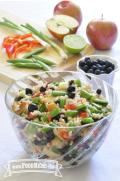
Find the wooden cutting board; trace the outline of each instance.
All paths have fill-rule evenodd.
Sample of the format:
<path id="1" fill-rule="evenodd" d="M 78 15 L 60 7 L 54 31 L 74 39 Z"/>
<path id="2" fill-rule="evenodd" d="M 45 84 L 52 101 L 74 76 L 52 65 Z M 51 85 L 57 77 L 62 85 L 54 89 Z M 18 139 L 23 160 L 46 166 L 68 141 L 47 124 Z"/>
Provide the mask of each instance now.
<path id="1" fill-rule="evenodd" d="M 21 68 L 17 68 L 12 66 L 6 62 L 7 58 L 1 46 L 4 37 L 15 34 L 15 31 L 13 31 L 8 28 L 2 27 L 0 25 L 0 81 L 2 81 L 9 84 L 11 82 L 29 74 L 34 74 L 39 72 L 42 70 L 25 69 Z M 76 70 L 76 61 L 80 59 L 82 56 L 89 55 L 94 53 L 94 48 L 90 45 L 88 44 L 84 50 L 78 55 L 69 55 L 67 60 L 62 60 L 60 56 L 55 52 L 53 48 L 51 48 L 48 44 L 47 49 L 45 52 L 41 53 L 41 57 L 42 56 L 52 60 L 56 62 L 57 65 L 55 69 L 54 67 L 54 70 L 61 70 L 59 71 L 68 70 Z M 23 24 L 27 22 L 31 23 L 31 24 L 45 33 L 46 33 L 49 35 L 50 35 L 45 28 L 41 28 L 34 23 L 20 18 L 7 12 L 3 11 L 0 10 L 0 18 L 5 17 L 17 23 L 18 24 Z M 61 45 L 60 42 L 59 44 Z"/>

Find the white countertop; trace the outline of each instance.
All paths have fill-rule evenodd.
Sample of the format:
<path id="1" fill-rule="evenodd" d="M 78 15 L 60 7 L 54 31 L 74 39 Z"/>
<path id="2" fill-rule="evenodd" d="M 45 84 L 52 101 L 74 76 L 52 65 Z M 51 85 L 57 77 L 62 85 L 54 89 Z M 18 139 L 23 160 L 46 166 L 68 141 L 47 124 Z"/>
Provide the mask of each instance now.
<path id="1" fill-rule="evenodd" d="M 118 142 L 120 138 L 120 121 L 116 118 L 110 128 L 109 133 L 103 145 L 90 161 L 86 163 L 79 167 L 72 169 L 67 169 L 62 171 L 63 179 L 65 181 L 71 181 L 75 179 L 77 181 L 107 181 L 105 180 L 114 181 L 120 181 L 120 143 Z M 11 159 L 22 158 L 26 156 L 26 154 L 19 143 L 16 137 L 12 128 L 9 116 L 4 102 L 4 98 L 5 92 L 8 86 L 0 81 L 0 129 L 0 166 L 6 163 Z M 49 0 L 39 0 L 39 2 L 37 1 L 32 2 L 28 1 L 16 1 L 18 2 L 10 1 L 0 1 L 0 8 L 6 11 L 12 12 L 14 14 L 40 23 L 40 25 L 43 25 L 43 21 L 52 15 L 52 10 L 57 1 L 58 0 L 47 1 Z M 87 2 L 85 1 L 80 3 L 80 2 L 76 0 L 81 6 L 84 13 L 83 14 L 85 18 L 80 30 L 81 34 L 85 34 L 86 23 L 92 19 L 99 17 L 103 13 L 107 18 L 112 19 L 118 23 L 119 6 L 116 0 L 109 1 L 107 0 L 105 1 L 101 0 L 100 2 L 92 0 Z M 60 179 L 51 174 L 37 173 L 35 174 L 32 173 L 28 174 L 23 174 L 10 177 L 4 180 L 17 181 L 21 180 L 23 181 L 27 180 L 32 181 L 34 178 L 34 181 L 41 180 L 47 180 L 52 181 Z M 118 40 L 112 51 L 104 52 L 100 52 L 106 54 L 111 55 L 119 59 L 120 55 L 120 46 L 119 37 Z M 120 85 L 116 83 L 119 82 L 119 74 L 118 72 L 115 78 L 114 87 L 119 89 Z"/>

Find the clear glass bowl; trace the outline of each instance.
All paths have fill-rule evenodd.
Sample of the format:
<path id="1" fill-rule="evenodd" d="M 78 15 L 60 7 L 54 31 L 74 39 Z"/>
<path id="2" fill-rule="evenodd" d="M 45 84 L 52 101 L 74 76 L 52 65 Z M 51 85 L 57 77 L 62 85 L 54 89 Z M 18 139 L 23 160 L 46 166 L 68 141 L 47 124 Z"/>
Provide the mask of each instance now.
<path id="1" fill-rule="evenodd" d="M 19 140 L 22 144 L 25 150 L 29 153 L 31 157 L 38 158 L 45 158 L 55 160 L 62 164 L 63 168 L 76 166 L 79 165 L 91 157 L 99 148 L 103 142 L 107 134 L 110 125 L 112 121 L 116 114 L 117 98 L 115 91 L 111 86 L 104 81 L 93 76 L 85 74 L 78 72 L 43 72 L 41 73 L 27 76 L 13 83 L 8 89 L 6 93 L 5 99 L 6 105 L 10 113 L 12 124 L 17 136 Z M 42 125 L 37 123 L 31 122 L 16 114 L 12 110 L 12 104 L 17 93 L 21 88 L 31 87 L 35 85 L 38 85 L 40 80 L 47 81 L 45 82 L 53 81 L 57 81 L 70 80 L 79 79 L 82 81 L 92 85 L 92 88 L 96 90 L 98 88 L 102 89 L 103 96 L 109 101 L 109 103 L 112 107 L 112 113 L 108 116 L 95 123 L 90 125 L 86 125 L 75 127 L 71 127 L 71 136 L 68 141 L 61 140 L 55 135 L 56 129 L 58 133 L 58 131 L 65 128 L 63 127 L 58 127 L 46 126 L 46 127 Z M 47 131 L 43 133 L 43 129 L 46 129 Z M 70 129 L 70 128 L 65 129 Z"/>

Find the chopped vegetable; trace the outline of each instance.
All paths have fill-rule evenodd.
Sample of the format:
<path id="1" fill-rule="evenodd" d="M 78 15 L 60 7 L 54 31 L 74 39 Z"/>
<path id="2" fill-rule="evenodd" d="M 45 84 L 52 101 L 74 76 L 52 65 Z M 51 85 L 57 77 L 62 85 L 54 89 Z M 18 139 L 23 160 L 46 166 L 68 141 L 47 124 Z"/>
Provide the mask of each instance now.
<path id="1" fill-rule="evenodd" d="M 33 48 L 40 47 L 43 45 L 38 41 L 34 39 L 33 38 L 31 33 L 29 33 L 27 34 L 21 35 L 19 34 L 12 36 L 4 38 L 3 42 L 2 47 L 5 48 L 6 52 L 8 56 L 8 58 L 15 58 L 21 53 L 27 52 L 32 50 Z"/>
<path id="2" fill-rule="evenodd" d="M 24 55 L 23 58 L 29 58 L 36 54 L 40 53 L 44 51 L 45 51 L 46 48 L 44 46 L 43 48 L 39 48 L 32 51 Z"/>
<path id="3" fill-rule="evenodd" d="M 39 60 L 44 63 L 50 66 L 55 65 L 55 62 L 52 61 L 45 58 L 41 57 L 37 55 L 35 55 L 31 56 L 37 60 Z"/>
<path id="4" fill-rule="evenodd" d="M 63 96 L 67 95 L 67 92 L 61 91 L 52 91 L 52 96 Z"/>
<path id="5" fill-rule="evenodd" d="M 94 122 L 93 118 L 90 117 L 82 119 L 81 123 L 83 124 L 81 125 L 86 124 L 94 123 Z"/>
<path id="6" fill-rule="evenodd" d="M 50 112 L 50 115 L 52 118 L 56 116 L 60 113 L 60 109 L 58 108 L 54 109 L 54 110 Z"/>
<path id="7" fill-rule="evenodd" d="M 79 113 L 79 115 L 82 119 L 83 118 L 89 117 L 89 113 L 85 111 L 83 111 Z"/>
<path id="8" fill-rule="evenodd" d="M 87 99 L 91 99 L 93 96 L 93 95 L 85 90 L 81 90 L 80 95 L 82 97 Z"/>
<path id="9" fill-rule="evenodd" d="M 70 111 L 66 111 L 65 114 L 66 116 L 71 117 L 75 117 L 78 113 L 78 111 L 73 110 L 75 111 L 72 110 Z"/>

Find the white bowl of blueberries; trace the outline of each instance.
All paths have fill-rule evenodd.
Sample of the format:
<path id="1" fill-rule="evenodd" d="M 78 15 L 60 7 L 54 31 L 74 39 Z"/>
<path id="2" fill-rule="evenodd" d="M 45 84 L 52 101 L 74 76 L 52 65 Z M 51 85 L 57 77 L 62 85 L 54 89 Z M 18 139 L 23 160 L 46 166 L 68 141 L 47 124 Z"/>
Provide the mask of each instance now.
<path id="1" fill-rule="evenodd" d="M 99 78 L 100 78 L 109 83 L 110 84 L 112 84 L 114 79 L 115 72 L 119 69 L 117 60 L 111 57 L 104 55 L 89 55 L 91 56 L 86 56 L 77 61 L 77 70 L 80 71 L 85 72 L 83 73 L 93 74 Z"/>

